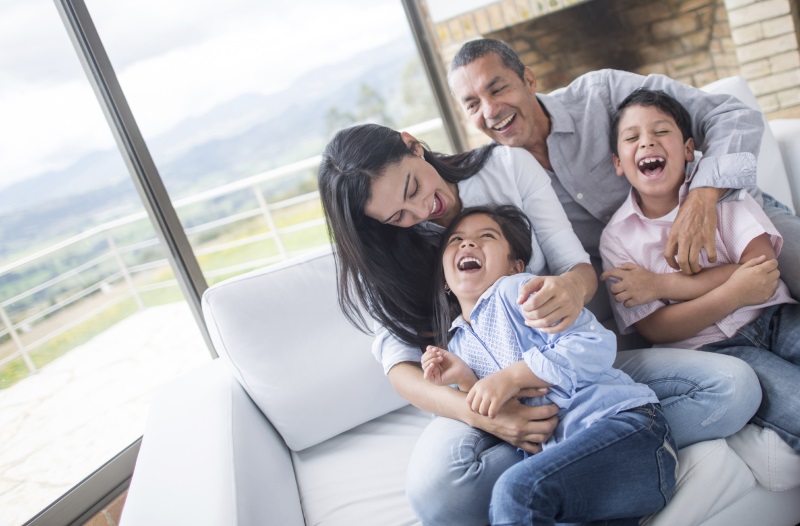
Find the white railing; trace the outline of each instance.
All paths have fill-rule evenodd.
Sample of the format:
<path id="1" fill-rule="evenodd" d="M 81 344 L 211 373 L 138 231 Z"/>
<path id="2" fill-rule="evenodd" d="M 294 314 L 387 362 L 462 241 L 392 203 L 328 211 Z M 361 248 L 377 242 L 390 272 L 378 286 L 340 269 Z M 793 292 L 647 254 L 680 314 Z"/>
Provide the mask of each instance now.
<path id="1" fill-rule="evenodd" d="M 97 226 L 0 267 L 0 276 L 48 259 L 83 242 L 104 240 L 107 246 L 102 254 L 59 275 L 0 302 L 0 319 L 4 328 L 0 331 L 0 341 L 8 337 L 5 345 L 0 344 L 0 367 L 20 357 L 31 374 L 37 370 L 30 352 L 86 321 L 130 298 L 134 300 L 138 309 L 145 308 L 141 293 L 177 286 L 175 279 L 145 281 L 148 276 L 169 271 L 167 258 L 127 265 L 125 257 L 159 246 L 158 240 L 154 238 L 118 247 L 113 232 L 148 219 L 144 212 L 138 212 Z M 216 243 L 192 244 L 197 257 L 223 252 L 269 240 L 275 244 L 278 255 L 242 261 L 219 268 L 202 270 L 207 278 L 228 276 L 275 263 L 289 256 L 282 236 L 324 225 L 324 217 L 320 216 L 281 228 L 276 227 L 273 212 L 320 199 L 318 192 L 314 191 L 269 204 L 260 186 L 266 182 L 317 168 L 321 157 L 316 156 L 174 201 L 173 205 L 178 213 L 190 206 L 204 203 L 239 192 L 251 192 L 257 204 L 253 209 L 241 210 L 224 217 L 186 228 L 187 237 L 216 230 L 229 231 L 232 225 L 260 217 L 265 221 L 266 231 Z M 102 274 L 99 268 L 103 264 L 114 268 L 101 277 L 47 306 L 16 316 L 9 315 L 9 307 L 36 294 L 43 293 L 68 280 L 90 274 Z M 67 321 L 60 321 L 50 330 L 44 330 L 34 341 L 25 341 L 24 334 L 32 327 L 50 317 L 81 304 L 85 306 L 78 315 L 72 314 Z M 443 128 L 440 119 L 433 119 L 408 128 L 409 132 L 418 134 Z M 109 299 L 86 307 L 87 299 L 99 292 L 109 295 Z M 123 290 L 111 295 L 116 284 L 124 284 Z"/>

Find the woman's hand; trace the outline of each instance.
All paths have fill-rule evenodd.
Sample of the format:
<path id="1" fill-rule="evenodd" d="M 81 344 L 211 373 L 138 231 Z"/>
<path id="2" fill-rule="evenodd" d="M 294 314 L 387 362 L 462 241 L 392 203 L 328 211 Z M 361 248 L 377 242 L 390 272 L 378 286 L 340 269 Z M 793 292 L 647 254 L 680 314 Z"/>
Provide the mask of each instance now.
<path id="1" fill-rule="evenodd" d="M 423 371 L 423 377 L 436 385 L 448 385 L 457 384 L 460 390 L 467 392 L 477 380 L 477 378 L 471 368 L 461 359 L 448 351 L 435 346 L 428 346 L 426 351 L 422 357 L 421 364 Z"/>
<path id="2" fill-rule="evenodd" d="M 474 427 L 481 429 L 503 440 L 532 454 L 536 454 L 541 451 L 541 443 L 546 442 L 552 435 L 558 423 L 558 407 L 553 404 L 532 407 L 521 403 L 517 398 L 510 398 L 500 409 L 494 418 L 489 418 L 473 412 L 474 417 L 467 423 Z M 530 396 L 541 395 L 542 391 L 524 390 L 519 393 L 523 396 Z"/>
<path id="3" fill-rule="evenodd" d="M 528 326 L 549 333 L 563 332 L 576 320 L 584 305 L 585 297 L 585 292 L 579 281 L 564 274 L 559 276 L 538 276 L 531 279 L 521 287 L 518 303 L 522 305 L 522 310 Z"/>

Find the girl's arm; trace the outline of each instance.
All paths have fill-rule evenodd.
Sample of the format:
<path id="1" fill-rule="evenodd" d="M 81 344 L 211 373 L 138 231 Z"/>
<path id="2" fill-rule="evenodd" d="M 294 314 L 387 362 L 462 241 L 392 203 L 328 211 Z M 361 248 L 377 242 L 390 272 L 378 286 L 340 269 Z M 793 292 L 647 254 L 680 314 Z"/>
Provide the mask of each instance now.
<path id="1" fill-rule="evenodd" d="M 508 400 L 520 396 L 523 389 L 532 388 L 545 390 L 552 385 L 537 377 L 523 360 L 494 373 L 474 383 L 469 392 L 466 400 L 473 411 L 491 418 L 495 418 L 502 407 Z"/>
<path id="2" fill-rule="evenodd" d="M 517 399 L 511 399 L 502 406 L 494 418 L 489 418 L 472 411 L 465 400 L 466 394 L 450 387 L 436 386 L 425 380 L 419 362 L 402 362 L 392 367 L 387 375 L 396 391 L 414 406 L 437 415 L 455 419 L 487 432 L 505 441 L 530 453 L 541 452 L 541 444 L 550 438 L 558 422 L 557 417 L 558 407 L 552 404 L 532 407 L 521 404 Z M 535 393 L 525 393 L 527 397 Z"/>
<path id="3" fill-rule="evenodd" d="M 681 303 L 664 306 L 636 323 L 634 327 L 651 343 L 670 343 L 690 338 L 744 306 L 761 304 L 767 301 L 774 293 L 777 287 L 779 276 L 774 250 L 768 234 L 762 234 L 751 241 L 743 252 L 737 269 L 724 283 L 699 298 Z"/>

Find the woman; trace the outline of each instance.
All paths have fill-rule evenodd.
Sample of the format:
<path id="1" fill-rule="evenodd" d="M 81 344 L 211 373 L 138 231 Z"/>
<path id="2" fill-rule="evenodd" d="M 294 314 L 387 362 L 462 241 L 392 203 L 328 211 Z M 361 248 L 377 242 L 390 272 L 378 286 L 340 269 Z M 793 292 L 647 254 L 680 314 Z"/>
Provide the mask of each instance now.
<path id="1" fill-rule="evenodd" d="M 379 323 L 373 350 L 398 393 L 415 406 L 440 416 L 424 430 L 410 461 L 407 490 L 410 503 L 424 524 L 487 524 L 490 493 L 499 475 L 519 460 L 517 448 L 536 454 L 556 427 L 556 406 L 527 407 L 512 398 L 493 419 L 472 412 L 459 391 L 425 382 L 420 365 L 422 349 L 432 342 L 433 297 L 432 277 L 437 266 L 436 249 L 439 233 L 463 207 L 490 203 L 513 204 L 523 209 L 531 220 L 535 245 L 543 249 L 530 260 L 528 270 L 537 276 L 521 292 L 528 325 L 546 332 L 560 332 L 572 323 L 597 289 L 597 277 L 551 187 L 548 175 L 527 151 L 494 145 L 452 156 L 428 152 L 411 135 L 369 123 L 342 130 L 326 145 L 319 171 L 319 189 L 336 252 L 340 304 L 345 315 L 362 330 L 369 329 L 360 307 Z M 758 407 L 760 389 L 753 371 L 739 360 L 720 360 L 719 356 L 688 359 L 676 349 L 636 352 L 636 360 L 617 365 L 641 383 L 649 384 L 660 398 L 679 447 L 701 440 L 729 435 L 742 427 Z"/>

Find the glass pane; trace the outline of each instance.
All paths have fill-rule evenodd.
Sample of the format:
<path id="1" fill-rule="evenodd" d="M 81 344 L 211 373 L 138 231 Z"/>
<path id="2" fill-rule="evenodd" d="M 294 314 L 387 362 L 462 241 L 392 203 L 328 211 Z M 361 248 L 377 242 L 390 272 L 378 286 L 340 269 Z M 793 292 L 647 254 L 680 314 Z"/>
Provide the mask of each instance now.
<path id="1" fill-rule="evenodd" d="M 88 6 L 130 104 L 209 284 L 329 243 L 316 188 L 318 156 L 335 129 L 368 120 L 411 131 L 432 148 L 446 152 L 448 143 L 421 63 L 399 0 L 355 0 L 342 3 L 317 0 L 300 3 L 260 0 L 231 0 L 221 10 L 218 2 L 135 0 L 108 2 L 88 0 Z M 141 27 L 147 27 L 147 39 L 142 38 Z"/>
<path id="2" fill-rule="evenodd" d="M 138 438 L 143 432 L 146 413 L 153 391 L 165 381 L 210 358 L 187 304 L 183 300 L 164 252 L 145 213 L 92 90 L 84 74 L 53 3 L 47 0 L 11 0 L 0 3 L 0 134 L 0 524 L 21 525 Z"/>

